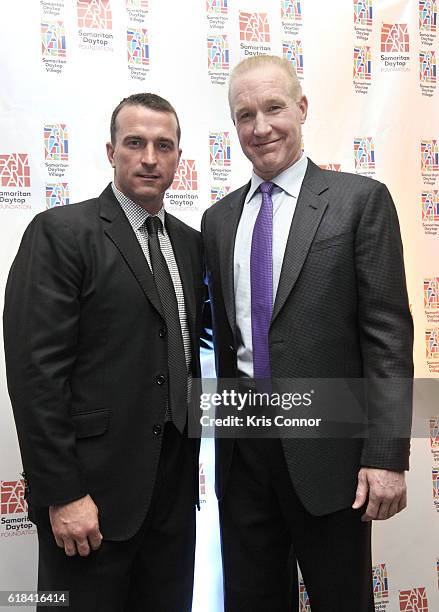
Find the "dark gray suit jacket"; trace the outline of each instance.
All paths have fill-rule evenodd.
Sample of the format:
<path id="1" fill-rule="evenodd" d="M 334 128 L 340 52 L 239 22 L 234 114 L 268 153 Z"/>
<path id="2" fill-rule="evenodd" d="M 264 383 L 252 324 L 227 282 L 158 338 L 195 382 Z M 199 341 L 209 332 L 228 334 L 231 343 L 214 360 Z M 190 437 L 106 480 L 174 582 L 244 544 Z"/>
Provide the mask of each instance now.
<path id="1" fill-rule="evenodd" d="M 322 170 L 309 160 L 288 238 L 269 334 L 271 372 L 274 379 L 303 378 L 369 379 L 367 390 L 363 390 L 361 400 L 365 405 L 371 425 L 368 438 L 334 439 L 283 439 L 282 443 L 292 482 L 303 504 L 312 514 L 321 515 L 350 506 L 354 501 L 359 466 L 404 470 L 408 468 L 409 441 L 395 435 L 400 417 L 406 420 L 411 410 L 411 384 L 401 384 L 402 379 L 411 381 L 413 373 L 412 353 L 413 329 L 406 289 L 401 239 L 396 211 L 386 185 L 362 176 Z M 236 232 L 249 183 L 230 194 L 206 211 L 201 223 L 212 309 L 217 375 L 231 379 L 237 375 L 237 335 L 235 315 L 233 257 Z M 233 451 L 233 440 L 217 440 L 217 493 L 220 498 L 224 494 Z"/>
<path id="2" fill-rule="evenodd" d="M 161 446 L 168 389 L 166 381 L 168 372 L 167 345 L 164 317 L 152 274 L 130 224 L 109 185 L 99 197 L 80 203 L 50 210 L 36 216 L 27 229 L 9 275 L 5 296 L 4 333 L 8 385 L 18 433 L 24 468 L 29 486 L 28 497 L 30 508 L 66 503 L 89 493 L 98 506 L 101 529 L 107 539 L 127 539 L 137 531 L 147 513 L 154 487 Z M 166 213 L 166 222 L 182 281 L 192 346 L 192 375 L 200 377 L 199 346 L 204 290 L 200 234 L 171 215 Z M 197 498 L 199 444 L 194 439 L 194 504 Z"/>

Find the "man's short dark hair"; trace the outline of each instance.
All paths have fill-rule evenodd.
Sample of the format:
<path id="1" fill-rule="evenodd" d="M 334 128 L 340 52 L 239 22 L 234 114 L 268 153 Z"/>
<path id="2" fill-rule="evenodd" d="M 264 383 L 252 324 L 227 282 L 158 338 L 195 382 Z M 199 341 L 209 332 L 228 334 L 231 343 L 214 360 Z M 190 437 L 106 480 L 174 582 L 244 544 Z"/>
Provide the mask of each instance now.
<path id="1" fill-rule="evenodd" d="M 128 105 L 137 106 L 135 105 L 142 106 L 155 111 L 169 113 L 175 116 L 177 124 L 177 135 L 178 143 L 180 142 L 181 130 L 177 114 L 174 108 L 167 100 L 156 94 L 152 93 L 137 93 L 123 99 L 114 110 L 111 117 L 110 130 L 111 141 L 114 146 L 116 138 L 116 119 L 118 114 L 123 107 Z"/>

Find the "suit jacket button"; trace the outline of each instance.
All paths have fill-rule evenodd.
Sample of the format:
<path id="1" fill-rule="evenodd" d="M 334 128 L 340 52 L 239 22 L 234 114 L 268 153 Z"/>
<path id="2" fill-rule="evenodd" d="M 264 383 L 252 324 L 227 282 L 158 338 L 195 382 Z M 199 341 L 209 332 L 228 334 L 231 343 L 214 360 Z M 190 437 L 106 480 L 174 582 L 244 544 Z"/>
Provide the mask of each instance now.
<path id="1" fill-rule="evenodd" d="M 161 328 L 159 331 L 159 336 L 160 338 L 164 338 L 165 337 L 167 332 L 166 329 L 167 328 Z"/>
<path id="2" fill-rule="evenodd" d="M 155 436 L 159 436 L 161 434 L 162 428 L 160 424 L 157 424 L 153 426 L 153 433 Z"/>
<path id="3" fill-rule="evenodd" d="M 165 383 L 166 379 L 164 375 L 158 375 L 156 378 L 156 383 L 159 385 L 163 385 Z"/>

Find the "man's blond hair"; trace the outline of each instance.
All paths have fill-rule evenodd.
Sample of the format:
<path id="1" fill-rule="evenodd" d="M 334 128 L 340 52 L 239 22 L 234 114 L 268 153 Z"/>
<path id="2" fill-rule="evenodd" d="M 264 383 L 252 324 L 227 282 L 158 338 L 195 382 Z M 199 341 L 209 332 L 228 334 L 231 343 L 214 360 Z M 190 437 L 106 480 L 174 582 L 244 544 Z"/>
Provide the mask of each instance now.
<path id="1" fill-rule="evenodd" d="M 259 55 L 244 59 L 235 66 L 230 75 L 228 96 L 231 113 L 233 118 L 232 98 L 231 95 L 234 82 L 243 74 L 257 68 L 262 67 L 277 66 L 283 70 L 288 80 L 288 85 L 292 99 L 296 102 L 302 97 L 302 89 L 295 70 L 292 64 L 289 60 L 273 55 Z"/>

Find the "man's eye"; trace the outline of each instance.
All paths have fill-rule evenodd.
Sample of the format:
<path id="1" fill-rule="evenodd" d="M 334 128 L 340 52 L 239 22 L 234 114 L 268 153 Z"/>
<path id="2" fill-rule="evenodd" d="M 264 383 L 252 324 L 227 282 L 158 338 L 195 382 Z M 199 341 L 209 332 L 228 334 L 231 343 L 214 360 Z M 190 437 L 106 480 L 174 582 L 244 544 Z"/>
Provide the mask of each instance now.
<path id="1" fill-rule="evenodd" d="M 136 147 L 140 146 L 140 142 L 142 142 L 138 139 L 132 139 L 128 141 L 128 146 L 132 147 Z"/>
<path id="2" fill-rule="evenodd" d="M 280 105 L 271 105 L 269 108 L 269 112 L 273 112 L 278 110 L 282 108 L 281 107 Z"/>
<path id="3" fill-rule="evenodd" d="M 248 119 L 250 117 L 250 113 L 248 112 L 244 112 L 240 114 L 238 118 L 240 121 Z"/>
<path id="4" fill-rule="evenodd" d="M 169 150 L 171 147 L 172 146 L 168 143 L 164 142 L 160 143 L 159 144 L 159 148 L 162 150 Z"/>

